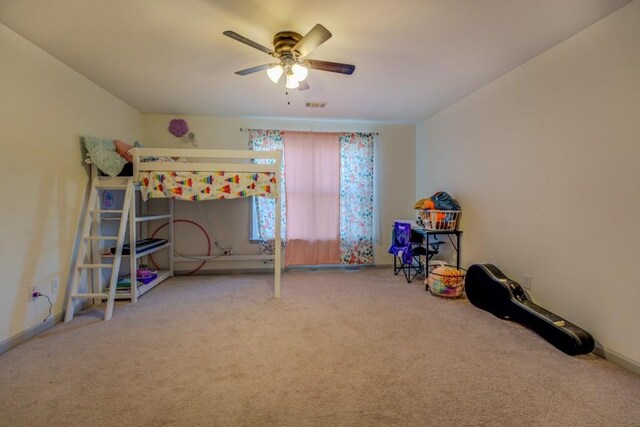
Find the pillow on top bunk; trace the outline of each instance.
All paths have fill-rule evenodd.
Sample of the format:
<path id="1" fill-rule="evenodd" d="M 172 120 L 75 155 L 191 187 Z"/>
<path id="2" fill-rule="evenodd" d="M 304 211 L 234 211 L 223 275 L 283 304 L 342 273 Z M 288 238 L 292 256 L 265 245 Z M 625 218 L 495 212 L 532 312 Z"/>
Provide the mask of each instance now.
<path id="1" fill-rule="evenodd" d="M 85 147 L 94 164 L 104 173 L 113 177 L 118 176 L 127 162 L 116 150 L 115 143 L 111 140 L 106 140 L 90 136 L 83 136 L 82 139 Z"/>
<path id="2" fill-rule="evenodd" d="M 114 140 L 113 142 L 117 153 L 128 162 L 131 163 L 133 162 L 133 158 L 131 153 L 130 151 L 133 147 L 133 146 L 122 141 L 118 140 Z"/>
<path id="3" fill-rule="evenodd" d="M 120 156 L 124 158 L 127 162 L 132 163 L 133 161 L 133 157 L 131 152 L 132 148 L 140 148 L 143 146 L 137 141 L 134 142 L 133 146 L 122 141 L 118 140 L 114 140 L 114 143 L 116 150 Z"/>

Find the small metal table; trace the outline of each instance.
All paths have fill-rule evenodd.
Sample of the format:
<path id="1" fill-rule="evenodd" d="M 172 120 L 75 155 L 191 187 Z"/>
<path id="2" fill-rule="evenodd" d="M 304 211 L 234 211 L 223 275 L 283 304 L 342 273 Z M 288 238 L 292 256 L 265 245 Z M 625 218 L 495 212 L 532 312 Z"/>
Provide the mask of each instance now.
<path id="1" fill-rule="evenodd" d="M 461 243 L 462 231 L 458 230 L 427 230 L 421 227 L 417 227 L 415 230 L 424 236 L 427 255 L 425 259 L 429 260 L 430 253 L 438 253 L 430 249 L 429 240 L 429 236 L 433 236 L 436 237 L 442 235 L 446 235 L 454 249 L 456 254 L 456 268 L 460 269 L 461 255 Z M 429 273 L 428 260 L 424 271 L 425 276 L 425 280 L 428 279 Z M 428 285 L 425 285 L 425 289 L 428 290 Z M 455 236 L 455 244 L 452 237 Z"/>

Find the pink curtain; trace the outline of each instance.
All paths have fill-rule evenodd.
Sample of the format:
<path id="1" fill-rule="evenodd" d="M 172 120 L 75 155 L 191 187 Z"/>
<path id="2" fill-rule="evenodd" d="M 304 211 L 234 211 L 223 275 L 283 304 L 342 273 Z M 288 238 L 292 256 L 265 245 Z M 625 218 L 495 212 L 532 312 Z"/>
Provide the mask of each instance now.
<path id="1" fill-rule="evenodd" d="M 303 132 L 288 132 L 284 133 L 284 146 L 287 210 L 286 214 L 287 226 L 287 244 L 285 258 L 285 265 L 303 265 L 336 264 L 340 263 L 340 227 L 339 223 L 340 211 L 340 155 L 339 134 L 333 133 Z"/>

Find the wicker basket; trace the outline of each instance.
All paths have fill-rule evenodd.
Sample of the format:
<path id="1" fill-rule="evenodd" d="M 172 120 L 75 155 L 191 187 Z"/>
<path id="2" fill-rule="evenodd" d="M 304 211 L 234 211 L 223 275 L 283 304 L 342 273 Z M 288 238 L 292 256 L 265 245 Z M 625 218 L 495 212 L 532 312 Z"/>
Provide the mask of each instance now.
<path id="1" fill-rule="evenodd" d="M 466 271 L 452 266 L 442 264 L 440 265 L 432 265 L 428 274 L 428 278 L 425 280 L 425 284 L 430 292 L 431 294 L 445 298 L 458 298 L 463 295 Z"/>
<path id="2" fill-rule="evenodd" d="M 457 222 L 461 211 L 457 210 L 418 210 L 418 218 L 426 230 L 434 231 L 437 230 L 444 231 L 455 230 L 457 226 Z"/>

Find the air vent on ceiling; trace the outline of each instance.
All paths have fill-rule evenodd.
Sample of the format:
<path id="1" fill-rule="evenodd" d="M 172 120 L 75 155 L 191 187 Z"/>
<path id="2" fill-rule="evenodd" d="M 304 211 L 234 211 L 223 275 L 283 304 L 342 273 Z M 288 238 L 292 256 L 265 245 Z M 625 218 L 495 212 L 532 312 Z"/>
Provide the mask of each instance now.
<path id="1" fill-rule="evenodd" d="M 324 108 L 325 106 L 325 102 L 320 102 L 315 101 L 311 102 L 307 102 L 306 105 L 307 108 Z"/>

